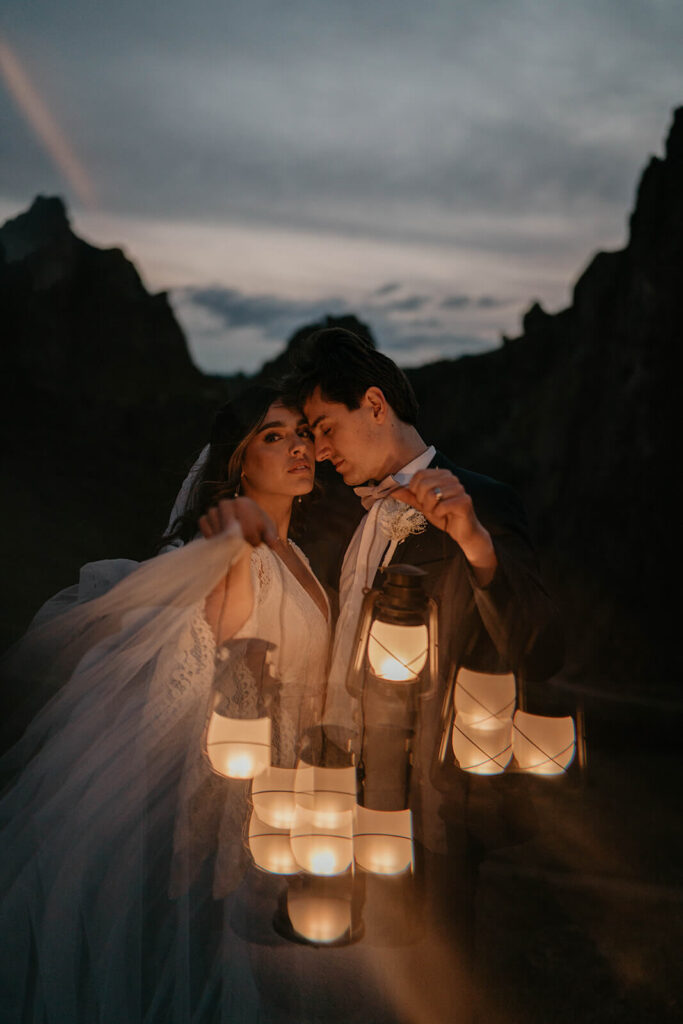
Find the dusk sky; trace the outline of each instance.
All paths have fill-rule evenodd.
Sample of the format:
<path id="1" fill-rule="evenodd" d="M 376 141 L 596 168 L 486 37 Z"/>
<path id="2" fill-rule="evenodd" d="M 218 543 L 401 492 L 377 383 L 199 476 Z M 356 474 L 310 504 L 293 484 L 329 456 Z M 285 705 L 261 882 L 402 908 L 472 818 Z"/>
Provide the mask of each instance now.
<path id="1" fill-rule="evenodd" d="M 187 1 L 0 0 L 0 221 L 25 209 L 37 193 L 63 195 L 76 232 L 101 247 L 120 245 L 136 264 L 150 290 L 168 289 L 198 365 L 215 373 L 254 369 L 277 351 L 295 328 L 323 314 L 354 311 L 371 325 L 380 346 L 406 365 L 483 350 L 520 331 L 520 316 L 536 298 L 552 311 L 568 303 L 571 284 L 596 249 L 622 246 L 638 177 L 651 153 L 661 153 L 673 108 L 683 102 L 682 0 L 404 0 Z"/>

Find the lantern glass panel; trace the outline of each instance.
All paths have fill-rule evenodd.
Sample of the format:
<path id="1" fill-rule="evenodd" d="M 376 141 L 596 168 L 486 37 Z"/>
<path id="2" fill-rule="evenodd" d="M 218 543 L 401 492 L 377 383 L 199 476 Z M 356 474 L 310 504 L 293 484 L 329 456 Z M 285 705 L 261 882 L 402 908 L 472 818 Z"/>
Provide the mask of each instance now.
<path id="1" fill-rule="evenodd" d="M 255 810 L 261 821 L 277 829 L 290 829 L 293 822 L 295 809 L 295 798 L 294 791 L 296 776 L 296 769 L 281 768 L 276 766 L 270 766 L 253 781 L 252 788 L 252 799 Z"/>
<path id="2" fill-rule="evenodd" d="M 401 625 L 374 620 L 371 627 L 368 643 L 368 658 L 372 671 L 378 678 L 399 682 L 414 682 L 426 663 L 428 653 L 428 630 L 426 624 L 410 625 Z"/>
<path id="3" fill-rule="evenodd" d="M 298 893 L 287 893 L 287 910 L 292 927 L 298 934 L 312 942 L 323 943 L 331 943 L 339 940 L 352 928 L 351 907 L 350 901 L 336 897 L 302 895 Z"/>
<path id="4" fill-rule="evenodd" d="M 493 674 L 476 672 L 465 668 L 459 668 L 455 691 L 455 706 L 461 725 L 475 726 L 481 729 L 496 729 L 513 716 L 516 702 L 516 682 L 514 674 Z"/>
<path id="5" fill-rule="evenodd" d="M 452 732 L 453 749 L 458 763 L 462 769 L 473 774 L 488 775 L 502 774 L 512 758 L 512 720 L 500 723 L 496 729 L 485 728 L 481 729 L 463 722 L 457 714 Z"/>
<path id="6" fill-rule="evenodd" d="M 265 770 L 270 765 L 271 749 L 271 721 L 268 717 L 256 719 L 238 719 L 226 717 L 215 711 L 211 715 L 208 726 L 206 740 L 206 752 L 212 767 L 218 773 L 226 777 L 244 779 L 253 778 Z"/>
<path id="7" fill-rule="evenodd" d="M 326 876 L 341 874 L 350 867 L 353 857 L 353 811 L 349 810 L 342 815 L 337 815 L 335 826 L 325 827 L 317 826 L 315 813 L 297 805 L 291 832 L 291 845 L 293 854 L 300 867 L 311 874 Z"/>
<path id="8" fill-rule="evenodd" d="M 412 819 L 410 810 L 388 811 L 370 809 L 359 805 L 356 809 L 354 829 L 354 847 L 355 859 L 359 866 L 372 873 L 387 875 L 398 874 L 413 867 Z"/>
<path id="9" fill-rule="evenodd" d="M 550 717 L 535 715 L 518 710 L 514 717 L 514 725 L 512 741 L 514 753 L 520 769 L 535 774 L 548 776 L 564 774 L 574 758 L 576 745 L 576 734 L 574 721 L 571 716 L 559 717 Z"/>
<path id="10" fill-rule="evenodd" d="M 355 808 L 357 786 L 356 771 L 353 765 L 337 768 L 332 768 L 309 764 L 301 760 L 296 770 L 295 785 L 295 804 L 310 814 L 313 824 L 319 828 L 333 828 L 339 823 L 344 822 L 348 815 Z"/>
<path id="11" fill-rule="evenodd" d="M 259 819 L 255 812 L 251 816 L 249 828 L 249 847 L 255 864 L 263 870 L 271 873 L 285 875 L 297 873 L 300 869 L 294 858 L 291 847 L 289 830 L 276 829 Z"/>

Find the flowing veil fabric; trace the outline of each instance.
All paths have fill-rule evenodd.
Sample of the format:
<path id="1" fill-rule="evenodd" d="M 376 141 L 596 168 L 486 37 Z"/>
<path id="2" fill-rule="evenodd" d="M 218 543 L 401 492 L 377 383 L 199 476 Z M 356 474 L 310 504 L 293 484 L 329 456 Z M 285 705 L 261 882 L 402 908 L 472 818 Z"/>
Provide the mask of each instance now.
<path id="1" fill-rule="evenodd" d="M 201 767 L 200 744 L 215 663 L 215 642 L 202 613 L 204 598 L 246 548 L 240 533 L 232 532 L 207 540 L 201 539 L 144 563 L 102 596 L 48 617 L 40 616 L 5 661 L 4 675 L 16 681 L 40 678 L 54 695 L 0 765 L 5 776 L 13 779 L 0 804 L 0 1020 L 15 1022 L 133 1024 L 137 1022 L 259 1019 L 216 994 L 221 984 L 247 1003 L 252 996 L 238 955 L 222 949 L 221 903 L 213 900 L 215 846 L 222 823 L 205 819 L 228 814 L 232 803 L 224 786 Z M 239 860 L 240 833 L 231 837 Z M 226 971 L 241 982 L 226 986 Z"/>

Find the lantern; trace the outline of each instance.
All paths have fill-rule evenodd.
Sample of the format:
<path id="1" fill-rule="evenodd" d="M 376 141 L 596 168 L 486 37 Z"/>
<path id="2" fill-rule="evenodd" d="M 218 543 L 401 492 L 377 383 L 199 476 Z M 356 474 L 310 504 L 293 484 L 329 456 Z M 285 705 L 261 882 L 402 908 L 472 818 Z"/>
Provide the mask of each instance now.
<path id="1" fill-rule="evenodd" d="M 365 686 L 366 671 L 376 680 L 399 686 L 414 686 L 419 694 L 426 695 L 434 690 L 438 672 L 437 643 L 437 612 L 435 603 L 426 594 L 422 586 L 423 570 L 409 565 L 390 565 L 384 571 L 385 578 L 381 591 L 371 590 L 366 595 L 361 612 L 354 649 L 355 653 L 350 664 L 346 688 L 355 696 L 360 696 Z"/>
<path id="2" fill-rule="evenodd" d="M 522 771 L 545 776 L 560 775 L 566 772 L 574 757 L 576 746 L 576 732 L 573 718 L 569 716 L 561 717 L 551 717 L 535 715 L 522 711 L 517 711 L 514 717 L 514 725 L 512 738 L 513 748 L 518 767 Z"/>
<path id="3" fill-rule="evenodd" d="M 270 766 L 255 779 L 252 784 L 252 800 L 255 811 L 262 822 L 276 829 L 290 829 L 293 822 L 295 807 L 294 785 L 297 773 L 295 769 L 282 768 L 275 766 Z"/>
<path id="4" fill-rule="evenodd" d="M 496 729 L 511 719 L 514 713 L 516 698 L 516 682 L 514 674 L 494 674 L 477 672 L 461 667 L 457 674 L 455 690 L 455 707 L 460 723 L 467 726 L 474 726 L 480 729 Z"/>
<path id="5" fill-rule="evenodd" d="M 238 779 L 246 779 L 253 778 L 263 772 L 270 764 L 271 750 L 271 718 L 240 719 L 224 716 L 217 709 L 221 700 L 221 694 L 216 694 L 214 709 L 211 712 L 205 734 L 204 749 L 213 771 L 223 776 Z"/>
<path id="6" fill-rule="evenodd" d="M 354 851 L 356 863 L 365 870 L 376 874 L 387 875 L 395 875 L 413 868 L 412 819 L 410 810 L 386 811 L 370 809 L 357 804 L 355 813 L 354 836 Z"/>
<path id="7" fill-rule="evenodd" d="M 512 721 L 508 720 L 497 724 L 494 728 L 473 726 L 461 721 L 460 715 L 457 714 L 453 725 L 452 736 L 453 751 L 460 767 L 467 772 L 482 775 L 492 775 L 501 774 L 512 760 Z"/>
<path id="8" fill-rule="evenodd" d="M 256 866 L 265 871 L 275 874 L 285 875 L 298 873 L 300 869 L 294 858 L 290 842 L 290 834 L 289 829 L 276 829 L 261 820 L 253 811 L 249 826 L 249 848 Z"/>

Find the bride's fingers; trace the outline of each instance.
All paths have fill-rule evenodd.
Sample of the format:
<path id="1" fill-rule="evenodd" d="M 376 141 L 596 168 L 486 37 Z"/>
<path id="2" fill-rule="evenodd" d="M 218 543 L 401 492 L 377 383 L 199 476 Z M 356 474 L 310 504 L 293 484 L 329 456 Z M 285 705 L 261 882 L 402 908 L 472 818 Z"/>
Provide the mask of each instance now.
<path id="1" fill-rule="evenodd" d="M 207 515 L 205 514 L 200 517 L 198 521 L 199 529 L 203 536 L 208 539 L 213 535 L 213 531 L 210 525 Z"/>

